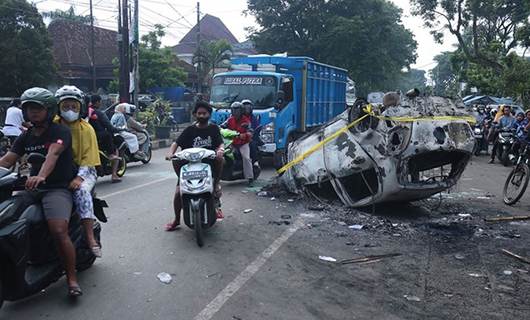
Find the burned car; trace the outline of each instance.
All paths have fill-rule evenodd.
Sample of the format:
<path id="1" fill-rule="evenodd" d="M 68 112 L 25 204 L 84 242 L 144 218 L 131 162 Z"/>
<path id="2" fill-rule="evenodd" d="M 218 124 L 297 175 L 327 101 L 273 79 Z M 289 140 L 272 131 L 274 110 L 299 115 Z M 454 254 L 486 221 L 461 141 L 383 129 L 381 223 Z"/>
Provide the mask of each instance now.
<path id="1" fill-rule="evenodd" d="M 281 180 L 291 192 L 299 193 L 303 191 L 315 197 L 323 199 L 339 199 L 347 206 L 360 207 L 383 202 L 405 202 L 423 199 L 445 190 L 455 185 L 463 172 L 470 159 L 474 144 L 473 133 L 469 123 L 470 119 L 463 106 L 447 98 L 437 97 L 401 96 L 396 93 L 387 93 L 382 104 L 370 105 L 370 115 L 309 155 L 303 160 L 291 167 L 281 176 Z M 364 115 L 368 104 L 358 100 L 355 105 L 322 127 L 301 137 L 289 145 L 288 154 L 289 161 L 298 158 L 326 138 Z"/>

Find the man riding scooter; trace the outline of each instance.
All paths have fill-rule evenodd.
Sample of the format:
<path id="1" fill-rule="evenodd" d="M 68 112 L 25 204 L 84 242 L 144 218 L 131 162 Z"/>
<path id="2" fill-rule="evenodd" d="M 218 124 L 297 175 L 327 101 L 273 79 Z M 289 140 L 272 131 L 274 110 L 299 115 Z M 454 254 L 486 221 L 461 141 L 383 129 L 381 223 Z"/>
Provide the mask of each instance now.
<path id="1" fill-rule="evenodd" d="M 170 161 L 178 148 L 184 149 L 195 148 L 203 148 L 212 150 L 216 152 L 216 159 L 210 162 L 213 172 L 215 196 L 219 198 L 221 193 L 220 184 L 220 180 L 223 166 L 224 146 L 219 127 L 217 125 L 209 123 L 212 111 L 212 107 L 205 101 L 198 101 L 193 110 L 193 115 L 197 121 L 193 124 L 185 129 L 177 139 L 170 147 L 169 151 L 165 158 Z M 164 227 L 166 231 L 174 231 L 180 227 L 180 218 L 182 205 L 179 186 L 177 184 L 173 202 L 175 219 Z M 173 168 L 178 177 L 180 173 L 180 169 L 184 163 L 180 161 L 173 161 Z M 217 218 L 223 218 L 222 212 L 217 209 Z M 210 160 L 202 160 L 207 162 Z"/>
<path id="2" fill-rule="evenodd" d="M 0 159 L 0 167 L 11 168 L 21 156 L 31 153 L 39 153 L 45 157 L 45 162 L 39 167 L 32 167 L 30 175 L 25 184 L 26 190 L 17 200 L 28 204 L 38 202 L 42 203 L 42 208 L 50 232 L 55 242 L 66 272 L 68 295 L 74 297 L 83 295 L 77 280 L 76 269 L 76 257 L 74 247 L 68 233 L 68 225 L 73 208 L 72 194 L 67 188 L 76 175 L 73 159 L 72 144 L 72 137 L 68 127 L 53 123 L 53 119 L 57 113 L 57 104 L 54 95 L 45 88 L 32 88 L 25 91 L 21 97 L 24 118 L 32 123 L 33 127 L 19 137 L 15 142 L 10 152 Z"/>
<path id="3" fill-rule="evenodd" d="M 234 102 L 231 106 L 231 115 L 226 123 L 228 129 L 238 132 L 240 135 L 233 140 L 232 147 L 238 149 L 242 158 L 244 176 L 250 186 L 253 183 L 254 179 L 253 167 L 250 152 L 250 143 L 252 140 L 251 125 L 250 118 L 246 115 L 243 114 L 243 105 L 239 102 Z"/>
<path id="4" fill-rule="evenodd" d="M 487 163 L 494 163 L 494 160 L 499 148 L 499 132 L 505 130 L 511 130 L 516 119 L 512 115 L 510 106 L 504 105 L 506 106 L 502 106 L 502 116 L 499 116 L 499 111 L 494 121 L 496 124 L 494 139 L 494 143 L 490 161 Z"/>

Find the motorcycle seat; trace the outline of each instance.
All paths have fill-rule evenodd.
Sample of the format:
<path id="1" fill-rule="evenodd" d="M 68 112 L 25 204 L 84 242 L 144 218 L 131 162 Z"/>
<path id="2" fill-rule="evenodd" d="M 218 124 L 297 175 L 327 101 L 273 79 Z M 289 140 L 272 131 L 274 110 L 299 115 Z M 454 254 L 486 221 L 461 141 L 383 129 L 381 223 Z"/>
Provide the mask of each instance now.
<path id="1" fill-rule="evenodd" d="M 25 209 L 20 218 L 25 219 L 28 223 L 32 225 L 39 224 L 45 221 L 45 218 L 43 213 L 39 205 L 34 204 L 29 206 L 29 207 Z"/>

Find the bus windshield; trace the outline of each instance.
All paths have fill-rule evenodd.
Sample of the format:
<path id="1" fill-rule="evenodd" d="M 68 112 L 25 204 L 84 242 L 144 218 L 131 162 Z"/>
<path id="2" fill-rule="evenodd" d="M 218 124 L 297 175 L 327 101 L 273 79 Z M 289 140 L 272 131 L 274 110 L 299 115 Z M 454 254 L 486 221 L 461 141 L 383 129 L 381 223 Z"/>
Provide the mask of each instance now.
<path id="1" fill-rule="evenodd" d="M 211 103 L 222 108 L 229 108 L 233 102 L 248 99 L 252 101 L 256 109 L 266 109 L 274 106 L 277 89 L 277 82 L 275 77 L 269 76 L 231 76 L 227 75 L 214 78 L 211 93 Z"/>

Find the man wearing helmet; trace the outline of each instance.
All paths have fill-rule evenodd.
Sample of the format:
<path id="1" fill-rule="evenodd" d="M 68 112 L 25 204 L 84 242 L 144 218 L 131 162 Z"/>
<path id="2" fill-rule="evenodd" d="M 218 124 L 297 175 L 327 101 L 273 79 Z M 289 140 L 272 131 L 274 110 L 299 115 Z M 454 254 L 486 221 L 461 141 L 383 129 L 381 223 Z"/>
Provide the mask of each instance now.
<path id="1" fill-rule="evenodd" d="M 72 139 L 73 158 L 78 170 L 77 175 L 69 184 L 69 189 L 73 191 L 73 199 L 76 210 L 80 217 L 87 236 L 87 241 L 89 246 L 96 257 L 101 257 L 101 249 L 94 236 L 93 227 L 95 218 L 92 195 L 92 191 L 95 186 L 97 178 L 96 166 L 100 166 L 99 151 L 95 131 L 89 123 L 82 119 L 82 115 L 87 114 L 87 107 L 85 104 L 84 93 L 75 86 L 64 86 L 57 90 L 55 96 L 58 102 L 59 110 L 59 114 L 54 121 L 70 128 Z"/>
<path id="2" fill-rule="evenodd" d="M 72 210 L 72 195 L 68 189 L 68 185 L 74 179 L 76 172 L 73 161 L 71 134 L 67 127 L 53 123 L 53 119 L 57 112 L 57 104 L 54 95 L 48 90 L 41 88 L 32 88 L 25 91 L 21 96 L 22 108 L 25 119 L 30 121 L 34 126 L 17 138 L 10 152 L 0 159 L 0 167 L 11 168 L 21 156 L 31 153 L 38 153 L 45 156 L 45 160 L 41 166 L 32 166 L 29 177 L 25 185 L 27 191 L 17 199 L 29 204 L 37 201 L 41 202 L 44 215 L 47 221 L 50 232 L 57 246 L 58 252 L 64 264 L 68 287 L 68 295 L 73 296 L 78 296 L 82 294 L 77 280 L 75 266 L 75 250 L 68 233 L 68 224 Z"/>
<path id="3" fill-rule="evenodd" d="M 260 138 L 260 121 L 258 117 L 254 116 L 253 111 L 253 105 L 252 101 L 248 99 L 245 99 L 241 102 L 243 106 L 243 114 L 249 117 L 251 125 L 251 132 L 253 137 L 250 143 L 250 158 L 254 160 L 254 159 L 258 159 L 258 147 L 264 144 L 263 143 Z"/>
<path id="4" fill-rule="evenodd" d="M 197 101 L 193 110 L 193 114 L 197 121 L 193 124 L 185 129 L 177 139 L 170 147 L 168 154 L 166 156 L 166 160 L 170 160 L 179 147 L 184 150 L 190 148 L 203 148 L 215 151 L 217 155 L 216 160 L 210 163 L 213 171 L 214 178 L 215 196 L 220 198 L 220 181 L 222 173 L 224 150 L 224 144 L 218 125 L 208 123 L 212 112 L 212 108 L 206 101 Z M 179 228 L 180 224 L 180 214 L 182 206 L 179 187 L 177 186 L 173 201 L 175 218 L 172 222 L 165 225 L 165 231 L 173 231 Z M 173 161 L 173 168 L 176 174 L 180 175 L 180 169 L 183 163 L 179 161 Z M 223 218 L 222 213 L 219 208 L 216 213 L 218 218 Z M 208 160 L 203 161 L 208 162 Z"/>
<path id="5" fill-rule="evenodd" d="M 232 145 L 235 148 L 239 149 L 242 158 L 244 175 L 250 185 L 252 184 L 254 177 L 252 162 L 250 155 L 250 143 L 252 138 L 250 118 L 243 113 L 243 105 L 239 102 L 234 102 L 231 106 L 231 116 L 226 122 L 228 129 L 239 132 L 239 136 L 234 139 Z"/>
<path id="6" fill-rule="evenodd" d="M 127 122 L 127 126 L 130 132 L 136 136 L 140 149 L 137 154 L 141 157 L 145 157 L 145 153 L 143 152 L 142 147 L 147 141 L 147 136 L 145 132 L 145 126 L 134 119 L 134 115 L 136 111 L 136 106 L 131 104 L 126 104 L 125 109 L 125 117 Z"/>

